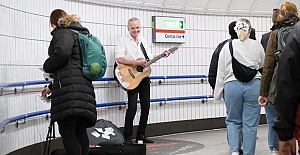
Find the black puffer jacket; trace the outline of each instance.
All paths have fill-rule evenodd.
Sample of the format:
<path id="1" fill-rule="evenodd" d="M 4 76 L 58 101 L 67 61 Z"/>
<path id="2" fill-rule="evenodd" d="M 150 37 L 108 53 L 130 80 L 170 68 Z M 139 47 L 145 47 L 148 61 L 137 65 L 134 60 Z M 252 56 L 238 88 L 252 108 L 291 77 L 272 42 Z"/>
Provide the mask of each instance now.
<path id="1" fill-rule="evenodd" d="M 208 81 L 209 83 L 213 90 L 214 88 L 215 90 L 215 85 L 216 81 L 217 71 L 218 65 L 219 55 L 224 45 L 231 40 L 233 39 L 228 39 L 223 41 L 217 46 L 217 47 L 214 52 L 211 59 L 209 70 L 208 77 Z"/>
<path id="2" fill-rule="evenodd" d="M 66 19 L 68 23 L 54 29 L 51 33 L 53 37 L 50 44 L 48 51 L 49 58 L 45 62 L 43 68 L 45 72 L 50 73 L 54 73 L 54 79 L 52 84 L 51 107 L 51 121 L 57 121 L 62 120 L 70 116 L 82 116 L 88 118 L 87 127 L 93 126 L 96 121 L 97 117 L 95 96 L 93 84 L 90 80 L 83 76 L 82 71 L 82 57 L 79 45 L 78 38 L 77 34 L 71 31 L 70 29 L 78 30 L 79 31 L 88 33 L 88 29 L 81 26 L 74 17 L 67 16 Z M 61 23 L 65 20 L 60 20 Z"/>

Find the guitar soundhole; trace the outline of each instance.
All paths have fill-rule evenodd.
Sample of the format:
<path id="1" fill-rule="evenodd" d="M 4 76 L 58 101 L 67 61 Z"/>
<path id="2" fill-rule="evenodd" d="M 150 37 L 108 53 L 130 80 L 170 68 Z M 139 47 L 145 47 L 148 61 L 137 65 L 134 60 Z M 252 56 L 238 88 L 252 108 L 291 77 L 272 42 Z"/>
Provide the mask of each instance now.
<path id="1" fill-rule="evenodd" d="M 134 74 L 133 73 L 129 68 L 128 70 L 129 74 L 133 77 L 131 78 L 135 78 Z"/>
<path id="2" fill-rule="evenodd" d="M 143 67 L 141 66 L 137 66 L 137 68 L 136 68 L 138 72 L 143 72 Z"/>

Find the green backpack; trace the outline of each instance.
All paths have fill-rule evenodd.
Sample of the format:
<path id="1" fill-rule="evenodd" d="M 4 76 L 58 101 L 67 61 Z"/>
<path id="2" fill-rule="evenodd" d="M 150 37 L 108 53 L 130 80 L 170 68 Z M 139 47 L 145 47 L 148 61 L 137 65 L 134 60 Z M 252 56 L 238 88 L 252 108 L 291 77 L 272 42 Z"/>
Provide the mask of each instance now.
<path id="1" fill-rule="evenodd" d="M 272 80 L 270 83 L 268 98 L 268 99 L 270 103 L 274 103 L 274 101 L 276 94 L 276 84 L 277 76 L 278 62 L 282 53 L 283 49 L 286 45 L 286 43 L 288 36 L 293 28 L 293 25 L 286 25 L 288 26 L 281 27 L 281 28 L 277 30 L 277 48 L 275 52 L 276 64 L 273 75 Z"/>
<path id="2" fill-rule="evenodd" d="M 74 32 L 78 34 L 80 48 L 82 53 L 83 63 L 83 75 L 92 80 L 95 80 L 104 76 L 105 73 L 107 68 L 107 62 L 105 52 L 105 50 L 97 37 L 90 34 L 83 34 L 75 30 L 71 30 Z"/>
<path id="3" fill-rule="evenodd" d="M 279 59 L 281 54 L 284 47 L 285 47 L 287 38 L 289 34 L 293 28 L 293 25 L 290 25 L 282 27 L 277 31 L 277 49 L 275 55 L 277 62 Z"/>

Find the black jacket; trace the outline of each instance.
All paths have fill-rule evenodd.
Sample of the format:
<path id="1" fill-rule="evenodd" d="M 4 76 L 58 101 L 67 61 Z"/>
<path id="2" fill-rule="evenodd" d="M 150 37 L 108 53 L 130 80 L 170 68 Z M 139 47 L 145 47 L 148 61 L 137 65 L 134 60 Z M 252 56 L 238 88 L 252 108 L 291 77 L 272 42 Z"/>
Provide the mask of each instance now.
<path id="1" fill-rule="evenodd" d="M 90 80 L 83 76 L 82 71 L 82 57 L 81 52 L 79 46 L 78 38 L 77 34 L 71 31 L 70 29 L 73 29 L 84 32 L 88 32 L 89 31 L 78 23 L 72 23 L 66 27 L 55 28 L 51 33 L 53 37 L 50 43 L 48 51 L 49 58 L 44 62 L 43 68 L 45 72 L 50 73 L 54 73 L 54 79 L 52 84 L 51 105 L 51 121 L 57 121 L 62 120 L 70 116 L 82 116 L 88 118 L 87 127 L 93 126 L 96 121 L 97 116 L 96 107 L 94 88 Z"/>
<path id="2" fill-rule="evenodd" d="M 220 52 L 225 44 L 229 41 L 233 39 L 228 39 L 226 40 L 225 40 L 218 45 L 213 54 L 211 59 L 210 68 L 209 66 L 208 81 L 209 83 L 213 90 L 215 87 L 217 72 L 219 56 Z"/>
<path id="3" fill-rule="evenodd" d="M 266 52 L 268 42 L 270 35 L 271 32 L 269 32 L 262 35 L 261 43 L 263 47 L 265 52 Z"/>
<path id="4" fill-rule="evenodd" d="M 300 23 L 298 22 L 294 27 L 288 37 L 286 45 L 283 50 L 282 54 L 279 60 L 276 85 L 275 107 L 277 116 L 275 122 L 274 128 L 278 134 L 280 140 L 284 141 L 292 139 L 294 136 L 296 116 L 297 111 L 300 100 L 300 69 L 299 71 L 300 65 Z"/>

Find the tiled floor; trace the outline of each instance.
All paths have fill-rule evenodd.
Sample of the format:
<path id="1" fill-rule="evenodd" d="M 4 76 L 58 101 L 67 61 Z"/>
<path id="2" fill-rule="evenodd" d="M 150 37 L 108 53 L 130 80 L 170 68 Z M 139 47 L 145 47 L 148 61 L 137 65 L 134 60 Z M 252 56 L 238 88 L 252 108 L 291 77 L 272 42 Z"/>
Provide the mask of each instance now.
<path id="1" fill-rule="evenodd" d="M 156 137 L 150 137 L 155 140 L 155 144 L 147 144 L 147 155 L 206 155 L 230 155 L 226 138 L 226 129 L 221 129 L 217 130 L 213 130 L 197 132 L 185 133 L 171 135 Z M 268 148 L 267 140 L 268 130 L 267 125 L 261 125 L 258 130 L 258 137 L 256 147 L 256 151 L 255 155 L 269 155 L 270 151 Z"/>

